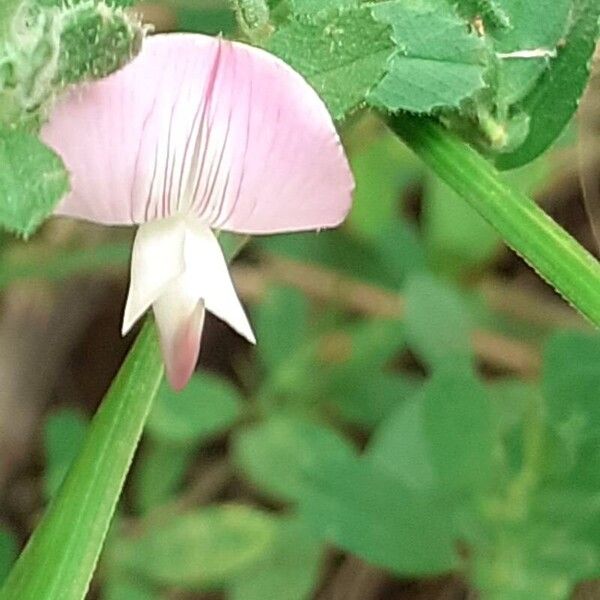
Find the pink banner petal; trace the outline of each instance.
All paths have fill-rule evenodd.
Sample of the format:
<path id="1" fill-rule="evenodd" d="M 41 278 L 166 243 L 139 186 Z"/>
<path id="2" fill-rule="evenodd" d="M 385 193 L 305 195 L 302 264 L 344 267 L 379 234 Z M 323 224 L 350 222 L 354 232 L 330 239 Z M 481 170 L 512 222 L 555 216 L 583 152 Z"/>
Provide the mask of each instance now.
<path id="1" fill-rule="evenodd" d="M 141 223 L 190 210 L 213 227 L 249 233 L 271 233 L 337 226 L 349 210 L 353 185 L 351 173 L 332 120 L 315 91 L 286 64 L 261 49 L 195 34 L 165 34 L 146 39 L 142 53 L 122 70 L 104 80 L 74 90 L 59 102 L 43 132 L 43 138 L 62 156 L 72 175 L 73 191 L 60 205 L 56 213 L 109 224 Z"/>

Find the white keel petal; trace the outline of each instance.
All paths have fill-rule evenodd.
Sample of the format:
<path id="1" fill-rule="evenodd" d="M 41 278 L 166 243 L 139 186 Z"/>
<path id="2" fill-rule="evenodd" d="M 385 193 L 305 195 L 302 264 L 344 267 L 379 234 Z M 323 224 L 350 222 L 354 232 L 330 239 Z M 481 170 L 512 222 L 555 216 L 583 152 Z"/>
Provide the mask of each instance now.
<path id="1" fill-rule="evenodd" d="M 123 320 L 122 331 L 124 335 L 128 332 L 135 323 L 162 293 L 166 287 L 184 272 L 185 266 L 185 257 L 184 248 L 186 236 L 185 220 L 181 216 L 168 219 L 152 221 L 140 226 L 136 235 L 132 253 L 130 286 Z"/>
<path id="2" fill-rule="evenodd" d="M 186 277 L 195 295 L 203 300 L 207 310 L 228 324 L 238 333 L 252 343 L 257 343 L 244 309 L 238 297 L 230 276 L 228 267 L 219 244 L 212 231 L 198 220 L 189 218 L 185 247 Z"/>
<path id="3" fill-rule="evenodd" d="M 193 374 L 199 356 L 201 335 L 204 323 L 205 311 L 204 303 L 200 300 L 195 299 L 188 294 L 189 289 L 186 285 L 185 279 L 182 275 L 154 304 L 153 308 L 159 330 L 161 349 L 165 363 L 167 379 L 172 387 L 177 391 L 183 389 Z"/>

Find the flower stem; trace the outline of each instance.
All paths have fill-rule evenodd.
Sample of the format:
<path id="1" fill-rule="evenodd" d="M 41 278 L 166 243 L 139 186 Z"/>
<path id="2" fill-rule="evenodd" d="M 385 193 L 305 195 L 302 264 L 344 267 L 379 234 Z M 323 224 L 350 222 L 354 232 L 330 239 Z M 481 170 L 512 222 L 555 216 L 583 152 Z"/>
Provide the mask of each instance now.
<path id="1" fill-rule="evenodd" d="M 513 189 L 503 181 L 498 171 L 478 153 L 453 134 L 431 119 L 402 114 L 392 118 L 391 127 L 418 156 L 443 180 L 470 204 L 499 231 L 508 245 L 528 263 L 539 275 L 549 283 L 574 307 L 595 325 L 600 327 L 600 263 L 536 204 L 525 195 Z"/>

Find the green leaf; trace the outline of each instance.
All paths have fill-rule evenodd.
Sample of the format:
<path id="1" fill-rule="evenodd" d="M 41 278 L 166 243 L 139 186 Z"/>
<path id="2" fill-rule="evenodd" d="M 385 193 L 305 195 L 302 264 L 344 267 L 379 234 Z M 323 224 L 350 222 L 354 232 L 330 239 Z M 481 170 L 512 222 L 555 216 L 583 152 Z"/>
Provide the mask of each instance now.
<path id="1" fill-rule="evenodd" d="M 185 389 L 180 392 L 174 392 L 166 382 L 162 384 L 147 424 L 147 432 L 155 439 L 174 444 L 194 444 L 223 433 L 229 429 L 239 418 L 243 409 L 243 401 L 235 387 L 218 376 L 203 372 L 194 375 Z"/>
<path id="2" fill-rule="evenodd" d="M 74 5 L 67 3 L 61 16 L 60 51 L 58 62 L 57 80 L 63 85 L 77 84 L 90 79 L 100 79 L 120 69 L 138 54 L 141 48 L 145 30 L 137 17 L 133 18 L 125 11 L 107 9 L 107 5 L 82 2 Z M 130 4 L 130 2 L 108 2 L 109 5 L 121 6 Z"/>
<path id="3" fill-rule="evenodd" d="M 313 17 L 298 17 L 276 31 L 268 41 L 267 48 L 282 58 L 303 75 L 322 97 L 335 119 L 341 119 L 365 100 L 367 94 L 384 75 L 389 57 L 394 49 L 390 38 L 391 32 L 387 25 L 374 20 L 367 7 L 332 14 L 320 13 Z"/>
<path id="4" fill-rule="evenodd" d="M 290 0 L 291 8 L 294 14 L 301 15 L 307 15 L 327 11 L 347 9 L 356 7 L 358 3 L 358 0 Z"/>
<path id="5" fill-rule="evenodd" d="M 314 264 L 327 267 L 348 275 L 355 279 L 397 289 L 401 278 L 387 262 L 382 260 L 380 249 L 341 230 L 329 230 L 316 234 L 312 232 L 264 237 L 256 240 L 260 248 L 268 252 L 275 253 L 305 263 Z"/>
<path id="6" fill-rule="evenodd" d="M 529 133 L 523 144 L 515 152 L 497 157 L 496 165 L 502 169 L 512 169 L 530 162 L 545 151 L 559 136 L 574 114 L 589 78 L 592 58 L 599 32 L 600 4 L 595 0 L 575 0 L 571 28 L 564 43 L 559 48 L 557 57 L 551 60 L 548 68 L 544 73 L 531 93 L 524 98 L 521 107 L 530 116 Z"/>
<path id="7" fill-rule="evenodd" d="M 583 441 L 584 437 L 597 436 L 600 422 L 600 335 L 581 333 L 558 333 L 548 343 L 544 352 L 542 387 L 547 406 L 549 421 L 565 436 L 574 442 Z"/>
<path id="8" fill-rule="evenodd" d="M 323 370 L 324 394 L 344 418 L 359 425 L 373 426 L 385 418 L 396 405 L 413 392 L 416 386 L 414 381 L 406 377 L 388 372 L 388 363 L 407 347 L 404 323 L 396 320 L 379 320 L 369 323 L 363 323 L 339 332 L 337 339 L 341 361 Z"/>
<path id="9" fill-rule="evenodd" d="M 265 298 L 261 302 L 256 312 L 254 323 L 257 339 L 261 341 L 257 346 L 257 350 L 264 365 L 269 372 L 274 371 L 289 360 L 295 352 L 299 350 L 307 338 L 308 316 L 309 307 L 308 302 L 304 295 L 292 288 L 270 288 Z"/>
<path id="10" fill-rule="evenodd" d="M 448 284 L 427 275 L 419 275 L 410 279 L 406 289 L 406 333 L 409 343 L 416 353 L 433 368 L 452 362 L 456 366 L 470 365 L 472 360 L 471 335 L 474 325 L 467 305 L 459 293 Z"/>
<path id="11" fill-rule="evenodd" d="M 17 557 L 18 551 L 18 546 L 17 541 L 13 534 L 2 528 L 0 528 L 0 585 L 2 584 L 8 575 L 13 564 Z"/>
<path id="12" fill-rule="evenodd" d="M 194 457 L 194 448 L 178 445 L 172 445 L 150 440 L 143 448 L 134 473 L 133 485 L 135 493 L 135 506 L 140 513 L 145 513 L 156 507 L 169 501 L 182 485 L 186 474 Z"/>
<path id="13" fill-rule="evenodd" d="M 497 7 L 502 11 L 505 21 L 502 26 L 494 28 L 491 33 L 495 52 L 501 55 L 498 76 L 498 88 L 497 93 L 499 102 L 506 107 L 521 99 L 533 89 L 539 76 L 547 69 L 549 60 L 554 54 L 558 45 L 567 31 L 572 4 L 572 0 L 537 0 L 533 2 L 524 2 L 520 0 L 497 0 Z M 501 57 L 523 51 L 537 51 L 540 55 L 527 58 Z"/>
<path id="14" fill-rule="evenodd" d="M 371 104 L 394 112 L 402 110 L 427 114 L 439 108 L 457 108 L 463 100 L 470 97 L 485 86 L 484 75 L 486 71 L 487 52 L 484 42 L 468 30 L 465 22 L 456 15 L 452 7 L 444 0 L 419 0 L 409 3 L 402 0 L 390 0 L 374 4 L 372 8 L 373 16 L 382 23 L 391 24 L 393 31 L 393 37 L 397 50 L 390 64 L 389 71 L 368 97 Z"/>
<path id="15" fill-rule="evenodd" d="M 134 538 L 120 540 L 116 554 L 120 567 L 159 585 L 171 585 L 194 589 L 210 587 L 226 582 L 260 559 L 269 549 L 275 535 L 274 518 L 255 509 L 239 505 L 221 505 L 173 516 L 159 522 L 150 522 L 146 529 Z"/>
<path id="16" fill-rule="evenodd" d="M 103 589 L 102 600 L 162 600 L 160 595 L 142 582 L 131 579 L 121 576 L 111 576 L 110 579 L 104 584 Z"/>
<path id="17" fill-rule="evenodd" d="M 409 184 L 418 180 L 421 172 L 407 150 L 391 132 L 385 130 L 383 134 L 365 148 L 351 154 L 351 164 L 356 183 L 353 206 L 348 221 L 352 229 L 366 239 L 376 239 L 381 229 L 388 227 L 398 217 L 401 193 Z"/>
<path id="18" fill-rule="evenodd" d="M 26 236 L 30 235 L 52 212 L 56 204 L 69 190 L 68 176 L 61 160 L 53 151 L 31 134 L 23 131 L 0 130 L 0 225 L 9 231 Z"/>
<path id="19" fill-rule="evenodd" d="M 44 427 L 44 444 L 46 459 L 46 467 L 44 475 L 45 483 L 45 494 L 47 499 L 51 498 L 58 490 L 67 472 L 78 453 L 84 442 L 88 426 L 87 420 L 78 412 L 70 409 L 64 409 L 51 415 L 47 420 Z"/>
<path id="20" fill-rule="evenodd" d="M 470 274 L 489 263 L 499 251 L 501 239 L 498 233 L 470 206 L 438 178 L 432 177 L 427 180 L 424 198 L 423 219 L 423 231 L 431 263 L 444 274 L 455 276 Z"/>
<path id="21" fill-rule="evenodd" d="M 445 499 L 416 493 L 386 471 L 377 470 L 371 463 L 354 460 L 334 461 L 325 456 L 319 477 L 311 480 L 311 486 L 304 491 L 299 506 L 300 514 L 318 532 L 325 535 L 327 540 L 375 565 L 389 569 L 402 576 L 413 576 L 446 572 L 456 567 L 455 530 L 451 506 Z"/>
<path id="22" fill-rule="evenodd" d="M 350 443 L 333 431 L 325 427 L 291 418 L 277 417 L 240 433 L 235 440 L 234 453 L 235 461 L 249 478 L 264 491 L 278 498 L 293 501 L 302 496 L 309 480 L 314 477 L 318 477 L 324 459 L 343 461 L 354 457 L 354 451 Z"/>
<path id="23" fill-rule="evenodd" d="M 491 407 L 482 384 L 470 372 L 449 368 L 435 374 L 416 397 L 400 405 L 375 433 L 369 446 L 368 455 L 369 461 L 392 474 L 410 488 L 421 492 L 452 493 L 460 491 L 462 501 L 466 499 L 465 493 L 471 493 L 483 487 L 490 475 L 494 433 Z"/>
<path id="24" fill-rule="evenodd" d="M 0 41 L 6 29 L 7 30 L 11 19 L 20 4 L 20 0 L 3 0 L 0 4 Z"/>
<path id="25" fill-rule="evenodd" d="M 327 393 L 335 409 L 344 420 L 351 424 L 367 428 L 372 428 L 388 418 L 393 409 L 413 395 L 419 389 L 420 381 L 407 375 L 388 373 L 371 373 L 364 371 L 345 378 L 338 372 L 328 382 Z"/>
<path id="26" fill-rule="evenodd" d="M 200 33 L 211 35 L 217 35 L 221 34 L 228 37 L 235 34 L 235 30 L 237 25 L 234 12 L 229 7 L 223 8 L 218 7 L 212 8 L 210 6 L 192 2 L 189 7 L 184 4 L 176 6 L 176 31 Z"/>
<path id="27" fill-rule="evenodd" d="M 51 7 L 58 6 L 56 7 L 75 6 L 79 4 L 88 4 L 90 0 L 36 0 L 37 3 L 43 6 Z M 107 5 L 113 7 L 123 7 L 123 8 L 131 6 L 135 3 L 135 0 L 91 0 L 97 3 L 101 1 Z"/>
<path id="28" fill-rule="evenodd" d="M 235 451 L 237 461 L 249 476 L 265 490 L 277 497 L 296 501 L 301 515 L 318 535 L 326 536 L 328 540 L 376 564 L 405 574 L 432 573 L 451 568 L 455 564 L 453 524 L 447 510 L 448 504 L 414 492 L 384 470 L 375 469 L 371 463 L 360 461 L 349 444 L 328 429 L 306 423 L 278 418 L 245 433 L 238 440 Z"/>
<path id="29" fill-rule="evenodd" d="M 308 600 L 319 583 L 321 562 L 323 551 L 322 545 L 300 520 L 285 518 L 277 520 L 275 537 L 267 552 L 255 563 L 241 574 L 230 587 L 229 600 L 263 600 L 267 599 L 288 600 Z"/>
<path id="30" fill-rule="evenodd" d="M 96 563 L 145 422 L 162 377 L 163 367 L 154 325 L 149 321 L 144 327 L 92 422 L 83 447 L 60 488 L 0 592 L 0 600 L 82 600 L 87 592 Z"/>
<path id="31" fill-rule="evenodd" d="M 486 387 L 494 415 L 493 420 L 500 435 L 505 436 L 523 423 L 526 419 L 528 409 L 536 399 L 541 397 L 541 391 L 537 383 L 523 381 L 516 379 L 504 378 L 493 382 Z"/>
<path id="32" fill-rule="evenodd" d="M 491 406 L 484 387 L 478 379 L 469 371 L 463 371 L 459 368 L 450 368 L 441 372 L 437 372 L 425 386 L 422 417 L 423 421 L 423 434 L 436 478 L 446 490 L 459 490 L 461 494 L 470 493 L 482 488 L 489 481 L 492 471 L 492 456 L 494 440 Z"/>
<path id="33" fill-rule="evenodd" d="M 3 256 L 0 265 L 0 290 L 17 281 L 36 279 L 48 281 L 60 281 L 74 275 L 92 273 L 97 275 L 105 269 L 116 268 L 125 268 L 131 257 L 131 243 L 108 243 L 89 248 L 80 248 L 54 251 L 45 245 L 38 251 L 23 255 L 19 252 L 14 255 Z"/>
<path id="34" fill-rule="evenodd" d="M 411 489 L 423 492 L 436 489 L 437 481 L 425 434 L 423 414 L 424 410 L 423 392 L 398 405 L 397 409 L 380 425 L 371 438 L 367 451 L 368 460 L 381 469 L 389 472 Z"/>

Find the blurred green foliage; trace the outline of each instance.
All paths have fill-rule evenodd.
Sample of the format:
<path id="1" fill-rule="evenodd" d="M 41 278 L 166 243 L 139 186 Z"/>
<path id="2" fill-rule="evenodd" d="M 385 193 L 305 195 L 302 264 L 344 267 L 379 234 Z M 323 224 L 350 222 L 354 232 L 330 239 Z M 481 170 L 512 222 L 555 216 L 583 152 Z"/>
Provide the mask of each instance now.
<path id="1" fill-rule="evenodd" d="M 541 376 L 526 379 L 491 369 L 474 350 L 473 335 L 484 327 L 501 334 L 507 323 L 485 303 L 473 282 L 492 274 L 491 266 L 502 251 L 497 233 L 450 190 L 429 175 L 373 116 L 347 121 L 348 148 L 357 183 L 355 205 L 346 227 L 338 231 L 256 239 L 249 255 L 260 266 L 264 257 L 296 261 L 398 299 L 397 310 L 379 314 L 379 294 L 362 299 L 360 309 L 339 294 L 318 301 L 291 285 L 270 285 L 252 315 L 260 343 L 251 358 L 232 357 L 238 381 L 205 371 L 198 372 L 184 392 L 176 394 L 165 386 L 159 392 L 119 515 L 108 542 L 97 581 L 106 600 L 159 600 L 175 589 L 223 591 L 231 600 L 299 600 L 311 598 L 320 584 L 331 546 L 404 578 L 458 571 L 487 598 L 567 598 L 577 581 L 600 576 L 600 336 L 591 332 L 556 331 L 552 325 L 527 333 L 544 350 Z M 539 58 L 524 64 L 494 57 L 490 47 L 507 54 L 530 42 L 557 47 L 570 3 L 538 3 L 513 30 L 507 27 L 521 3 L 507 1 L 458 2 L 458 13 L 444 0 L 424 2 L 405 19 L 406 2 L 384 2 L 373 13 L 351 0 L 272 0 L 273 18 L 280 26 L 267 45 L 301 70 L 324 96 L 335 115 L 341 118 L 361 104 L 390 63 L 394 66 L 369 98 L 374 104 L 420 112 L 460 107 L 468 121 L 471 95 L 493 114 L 475 115 L 489 126 L 504 128 L 523 111 L 543 128 L 551 108 L 530 100 L 531 88 L 540 80 L 549 87 L 554 72 Z M 81 251 L 70 250 L 15 264 L 4 249 L 0 266 L 0 286 L 25 278 L 61 279 L 74 273 L 95 272 L 100 264 L 125 264 L 127 246 L 113 243 Z M 80 413 L 65 409 L 48 416 L 44 428 L 44 494 L 50 500 L 76 455 L 87 426 Z M 178 30 L 234 35 L 237 22 L 225 2 L 200 3 L 174 0 L 162 3 L 173 9 Z M 543 160 L 512 176 L 514 184 L 533 194 L 547 184 L 553 172 L 550 160 Z M 419 29 L 430 16 L 441 22 L 422 69 Z M 0 529 L 0 580 L 13 562 L 17 544 L 11 534 Z M 461 39 L 467 43 L 439 88 L 438 69 Z M 197 474 L 214 468 L 217 482 L 223 471 L 231 486 L 211 495 L 210 482 Z M 457 14 L 482 17 L 487 38 L 479 39 Z M 412 79 L 428 84 L 421 94 L 406 98 L 399 82 Z M 488 75 L 499 81 L 494 98 L 476 96 Z M 12 187 L 36 184 L 26 172 Z M 545 25 L 532 40 L 532 25 L 543 19 Z M 577 63 L 585 62 L 587 47 L 582 41 Z M 571 117 L 570 106 L 561 108 L 561 119 Z M 406 53 L 398 53 L 399 40 L 406 41 Z M 0 138 L 0 152 L 11 137 Z"/>
<path id="2" fill-rule="evenodd" d="M 502 323 L 470 283 L 488 273 L 498 249 L 496 236 L 474 221 L 462 222 L 453 211 L 455 197 L 442 197 L 449 207 L 431 216 L 431 180 L 370 116 L 348 131 L 359 191 L 357 205 L 346 227 L 339 231 L 256 239 L 251 248 L 252 257 L 295 261 L 403 300 L 397 316 L 362 313 L 336 294 L 318 302 L 290 284 L 269 286 L 252 316 L 259 342 L 250 362 L 233 360 L 240 380 L 236 384 L 214 373 L 199 370 L 186 390 L 177 394 L 163 385 L 151 415 L 121 512 L 107 544 L 99 577 L 103 597 L 111 600 L 162 599 L 169 589 L 222 590 L 232 600 L 272 599 L 309 600 L 320 585 L 328 551 L 332 546 L 401 577 L 424 577 L 458 570 L 486 598 L 568 598 L 575 583 L 600 575 L 600 463 L 598 393 L 600 389 L 600 335 L 583 331 L 556 331 L 551 324 L 533 336 L 544 347 L 542 373 L 532 380 L 505 373 L 489 375 L 473 345 L 475 331 Z M 83 428 L 81 417 L 71 410 L 51 414 L 46 424 L 46 484 L 50 495 L 77 449 Z M 551 159 L 515 177 L 519 185 L 532 191 L 549 185 Z M 410 191 L 425 184 L 419 224 L 409 210 Z M 236 491 L 212 495 L 210 481 L 236 480 Z M 370 132 L 354 147 L 353 131 Z M 465 233 L 457 253 L 457 229 Z"/>

